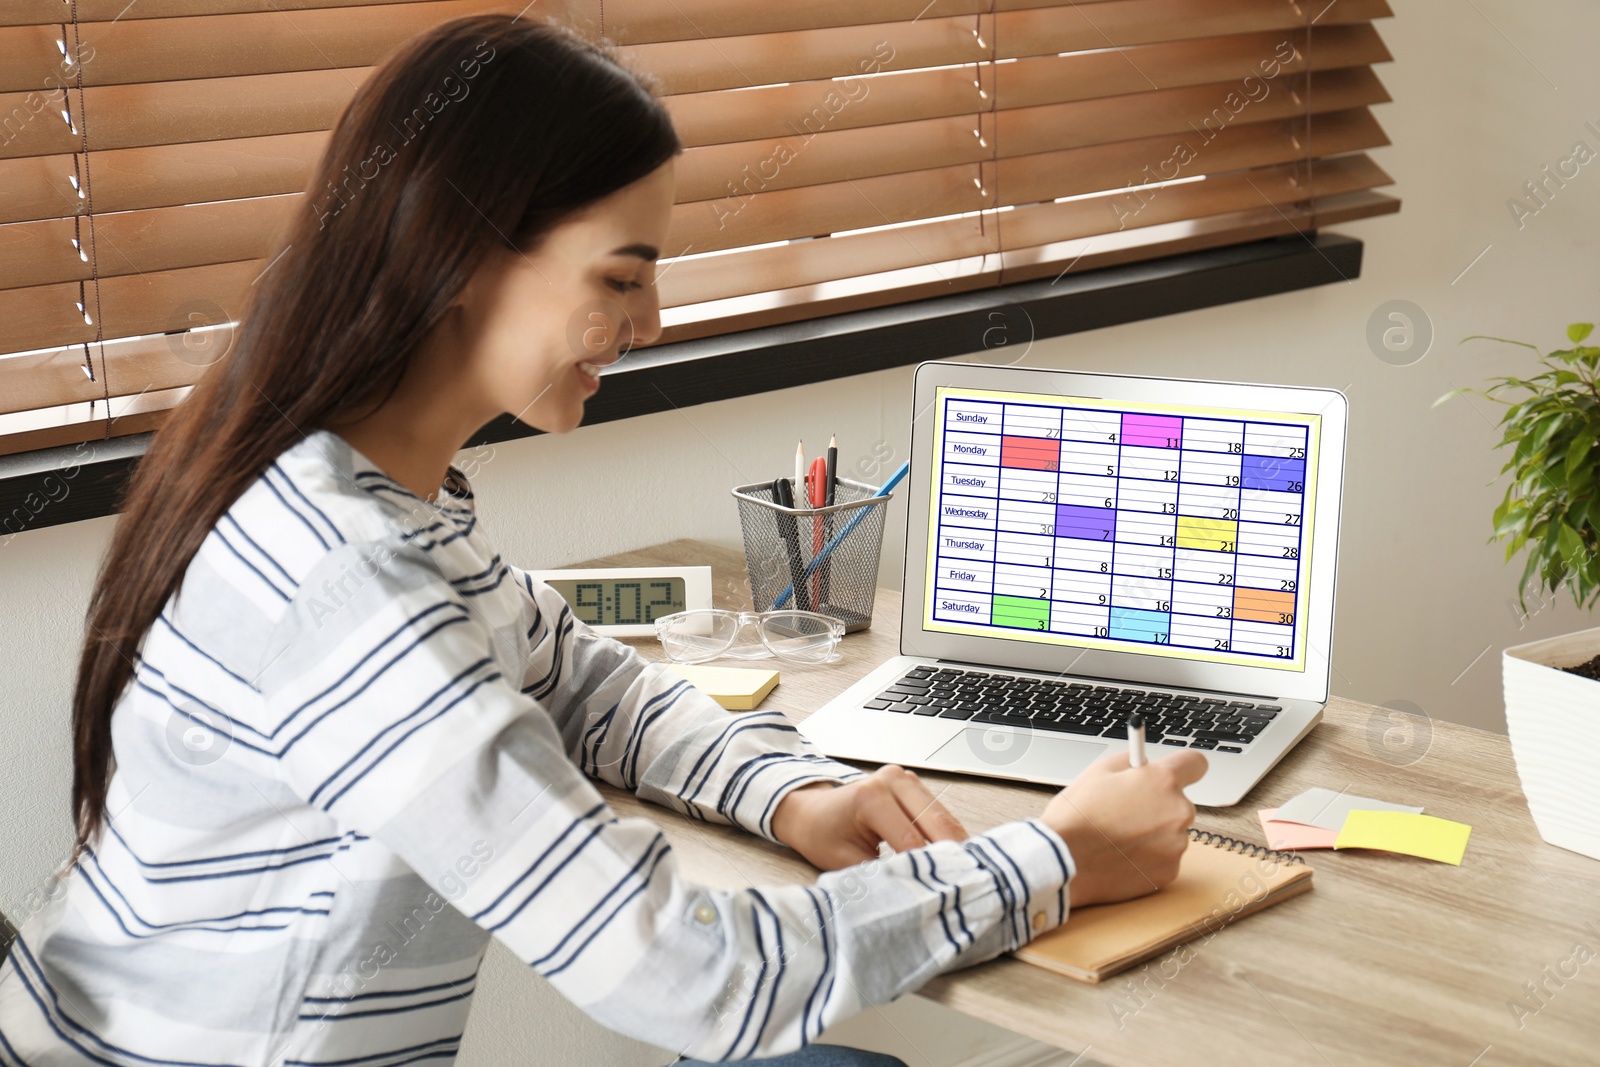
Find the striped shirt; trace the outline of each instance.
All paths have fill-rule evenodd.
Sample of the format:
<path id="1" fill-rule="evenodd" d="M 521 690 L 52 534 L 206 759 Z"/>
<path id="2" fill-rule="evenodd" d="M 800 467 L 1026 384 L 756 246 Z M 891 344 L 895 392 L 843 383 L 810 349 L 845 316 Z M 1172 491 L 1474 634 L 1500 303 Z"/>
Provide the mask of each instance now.
<path id="1" fill-rule="evenodd" d="M 778 712 L 728 713 L 686 682 L 577 620 L 557 592 L 500 559 L 479 523 L 468 481 L 453 467 L 436 501 L 419 499 L 330 432 L 317 431 L 284 452 L 209 532 L 174 596 L 144 639 L 133 679 L 116 708 L 106 828 L 77 865 L 56 875 L 0 971 L 0 1064 L 386 1066 L 454 1060 L 489 936 L 495 937 L 600 1024 L 658 1046 L 717 1061 L 795 1051 L 841 1019 L 914 990 L 934 975 L 993 957 L 1064 921 L 1072 860 L 1061 838 L 1039 819 L 1017 820 L 961 842 L 942 841 L 795 884 L 721 891 L 689 881 L 654 821 L 615 816 L 594 785 L 602 780 L 694 820 L 735 825 L 770 840 L 778 800 L 802 783 L 856 781 L 864 772 L 822 756 Z"/>

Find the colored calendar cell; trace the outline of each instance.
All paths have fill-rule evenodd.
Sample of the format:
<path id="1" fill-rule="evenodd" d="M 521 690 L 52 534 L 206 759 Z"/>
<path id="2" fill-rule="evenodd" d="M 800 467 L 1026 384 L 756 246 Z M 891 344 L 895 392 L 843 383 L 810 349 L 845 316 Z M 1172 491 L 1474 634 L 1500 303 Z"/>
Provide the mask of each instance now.
<path id="1" fill-rule="evenodd" d="M 1124 414 L 1122 418 L 1122 444 L 1129 445 L 1177 449 L 1182 445 L 1182 419 L 1174 417 Z"/>
<path id="2" fill-rule="evenodd" d="M 1236 588 L 1234 595 L 1233 615 L 1236 619 L 1248 621 L 1281 624 L 1288 624 L 1294 621 L 1296 595 L 1290 592 L 1243 588 Z"/>
<path id="3" fill-rule="evenodd" d="M 1107 508 L 1065 504 L 1058 504 L 1056 508 L 1055 527 L 1055 536 L 1060 537 L 1100 541 L 1110 541 L 1115 535 L 1116 510 Z"/>
<path id="4" fill-rule="evenodd" d="M 1243 457 L 1241 476 L 1243 489 L 1247 492 L 1254 490 L 1262 490 L 1298 493 L 1302 491 L 1305 475 L 1305 460 L 1277 456 L 1247 455 Z"/>
<path id="5" fill-rule="evenodd" d="M 1047 629 L 1050 617 L 1050 601 L 1046 599 L 1027 598 L 1005 595 L 995 595 L 993 599 L 992 618 L 995 625 L 1008 626 L 1032 630 Z"/>
<path id="6" fill-rule="evenodd" d="M 1199 549 L 1222 552 L 1236 552 L 1238 533 L 1238 522 L 1231 520 L 1179 515 L 1177 519 L 1177 548 Z"/>
<path id="7" fill-rule="evenodd" d="M 1312 430 L 1292 417 L 1254 419 L 1237 412 L 1189 415 L 1117 410 L 1075 397 L 1014 403 L 982 394 L 947 399 L 935 453 L 929 620 L 1018 639 L 1058 640 L 1088 647 L 1130 649 L 1223 662 L 1289 665 L 1300 653 L 1299 599 L 1305 587 L 1313 502 L 1306 483 L 1315 466 Z"/>
<path id="8" fill-rule="evenodd" d="M 1007 436 L 1002 438 L 1001 466 L 1044 471 L 1056 471 L 1059 467 L 1059 440 L 1042 438 Z"/>
<path id="9" fill-rule="evenodd" d="M 1169 637 L 1171 616 L 1169 612 L 1112 607 L 1109 618 L 1109 636 L 1117 639 L 1147 642 L 1164 642 Z"/>

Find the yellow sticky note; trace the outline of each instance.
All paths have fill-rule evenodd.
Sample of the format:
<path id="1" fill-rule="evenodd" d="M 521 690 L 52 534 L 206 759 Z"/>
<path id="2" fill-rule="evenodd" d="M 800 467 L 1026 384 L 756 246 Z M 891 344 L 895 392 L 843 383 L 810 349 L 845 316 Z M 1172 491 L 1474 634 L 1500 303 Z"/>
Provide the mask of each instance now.
<path id="1" fill-rule="evenodd" d="M 754 710 L 779 681 L 779 672 L 775 670 L 669 663 L 667 669 L 687 679 L 697 688 L 705 692 L 727 710 Z"/>
<path id="2" fill-rule="evenodd" d="M 1354 848 L 1372 848 L 1421 857 L 1460 866 L 1471 829 L 1469 825 L 1426 815 L 1394 811 L 1352 810 L 1348 814 L 1335 844 L 1335 849 Z"/>

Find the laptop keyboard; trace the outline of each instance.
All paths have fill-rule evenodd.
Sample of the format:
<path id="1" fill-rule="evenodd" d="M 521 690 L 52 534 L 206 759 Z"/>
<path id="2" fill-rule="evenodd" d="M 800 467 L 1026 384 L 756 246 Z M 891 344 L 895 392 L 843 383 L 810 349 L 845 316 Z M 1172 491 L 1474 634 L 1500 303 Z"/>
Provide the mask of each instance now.
<path id="1" fill-rule="evenodd" d="M 1279 706 L 1201 696 L 1026 677 L 984 671 L 924 666 L 912 670 L 864 706 L 872 710 L 957 719 L 1082 735 L 1126 738 L 1128 714 L 1138 712 L 1146 721 L 1146 742 L 1222 752 L 1243 752 L 1283 709 Z"/>

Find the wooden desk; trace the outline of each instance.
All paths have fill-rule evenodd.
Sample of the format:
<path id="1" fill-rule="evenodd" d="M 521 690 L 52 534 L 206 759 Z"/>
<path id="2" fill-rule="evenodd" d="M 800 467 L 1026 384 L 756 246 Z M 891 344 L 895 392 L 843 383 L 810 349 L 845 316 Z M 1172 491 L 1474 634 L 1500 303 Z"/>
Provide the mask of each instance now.
<path id="1" fill-rule="evenodd" d="M 1309 852 L 1316 889 L 1280 905 L 1100 985 L 1082 984 L 1007 957 L 934 978 L 917 992 L 949 1007 L 1109 1065 L 1234 1067 L 1245 1064 L 1412 1065 L 1571 1065 L 1600 1062 L 1600 863 L 1542 843 L 1530 819 L 1505 737 L 1435 720 L 1427 754 L 1404 768 L 1389 765 L 1368 733 L 1388 725 L 1384 710 L 1336 698 L 1315 730 L 1236 808 L 1200 810 L 1197 826 L 1260 842 L 1256 811 L 1317 785 L 1426 805 L 1427 812 L 1474 826 L 1462 867 L 1372 852 Z M 814 879 L 817 871 L 793 852 L 734 829 L 696 824 L 612 788 L 602 789 L 618 813 L 648 817 L 662 825 L 690 878 L 722 888 Z M 880 588 L 872 628 L 844 639 L 842 662 L 818 667 L 782 666 L 782 682 L 765 703 L 798 722 L 898 649 L 899 594 Z M 1052 791 L 1045 787 L 918 771 L 972 833 L 1040 812 Z M 710 563 L 719 606 L 749 608 L 742 555 L 699 542 L 681 541 L 590 562 L 602 565 Z M 643 655 L 659 658 L 655 641 L 636 641 Z M 1544 987 L 1536 1000 L 1523 985 Z"/>

